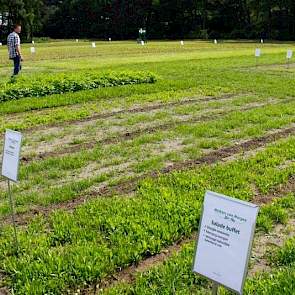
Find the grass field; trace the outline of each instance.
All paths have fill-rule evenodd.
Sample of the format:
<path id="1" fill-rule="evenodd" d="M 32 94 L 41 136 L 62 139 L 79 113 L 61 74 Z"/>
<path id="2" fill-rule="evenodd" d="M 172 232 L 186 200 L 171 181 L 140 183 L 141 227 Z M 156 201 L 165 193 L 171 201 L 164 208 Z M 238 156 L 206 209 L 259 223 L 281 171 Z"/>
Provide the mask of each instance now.
<path id="1" fill-rule="evenodd" d="M 5 47 L 0 47 L 0 84 L 5 101 L 0 99 L 0 129 L 2 133 L 8 128 L 22 131 L 24 136 L 19 184 L 13 186 L 18 225 L 19 253 L 15 254 L 9 205 L 4 178 L 0 182 L 0 217 L 2 224 L 0 235 L 0 281 L 2 294 L 112 294 L 210 294 L 211 282 L 192 273 L 191 268 L 203 197 L 207 189 L 261 205 L 245 294 L 295 294 L 295 160 L 295 67 L 292 62 L 286 68 L 286 50 L 295 48 L 293 43 L 256 44 L 251 42 L 226 42 L 215 45 L 209 42 L 187 41 L 183 47 L 177 42 L 150 42 L 144 46 L 131 42 L 97 42 L 94 49 L 89 42 L 60 41 L 36 44 L 36 55 L 31 55 L 28 44 L 23 46 L 24 60 L 22 76 L 14 85 L 9 83 L 11 68 Z M 22 89 L 24 84 L 27 92 L 22 98 L 12 96 L 14 89 Z M 263 50 L 257 66 L 253 51 L 258 47 Z M 47 95 L 53 86 L 57 94 Z M 96 77 L 100 79 L 98 84 L 92 84 Z M 224 288 L 219 294 L 230 294 Z"/>

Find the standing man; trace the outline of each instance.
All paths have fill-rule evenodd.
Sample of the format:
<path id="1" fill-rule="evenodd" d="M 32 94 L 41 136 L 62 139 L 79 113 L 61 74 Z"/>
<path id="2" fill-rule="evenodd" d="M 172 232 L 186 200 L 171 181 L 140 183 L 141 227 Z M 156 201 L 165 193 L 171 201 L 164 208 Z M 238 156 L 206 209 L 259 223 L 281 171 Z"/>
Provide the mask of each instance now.
<path id="1" fill-rule="evenodd" d="M 17 24 L 13 26 L 13 32 L 9 34 L 8 39 L 7 37 L 7 42 L 9 54 L 9 59 L 13 60 L 14 64 L 14 68 L 12 78 L 18 75 L 21 69 L 21 62 L 23 61 L 21 53 L 20 43 L 20 39 L 19 35 L 21 32 L 21 25 Z"/>

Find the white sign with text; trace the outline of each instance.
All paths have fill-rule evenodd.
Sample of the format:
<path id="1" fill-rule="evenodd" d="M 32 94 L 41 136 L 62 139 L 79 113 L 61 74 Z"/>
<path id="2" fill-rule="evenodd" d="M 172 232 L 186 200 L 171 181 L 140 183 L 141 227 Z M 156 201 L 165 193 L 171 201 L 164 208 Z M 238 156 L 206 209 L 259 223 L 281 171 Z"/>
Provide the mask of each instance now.
<path id="1" fill-rule="evenodd" d="M 255 51 L 255 57 L 260 57 L 261 55 L 261 49 L 257 48 Z"/>
<path id="2" fill-rule="evenodd" d="M 287 59 L 291 59 L 293 55 L 293 51 L 292 50 L 288 50 L 287 53 Z"/>
<path id="3" fill-rule="evenodd" d="M 10 130 L 7 130 L 5 134 L 5 139 L 3 152 L 2 163 L 2 175 L 12 181 L 17 182 L 18 180 L 18 174 L 19 166 L 20 154 L 21 148 L 22 134 L 18 132 Z"/>
<path id="4" fill-rule="evenodd" d="M 242 295 L 245 280 L 247 273 L 248 265 L 259 207 L 253 204 L 208 191 L 205 196 L 197 246 L 193 268 L 193 271 L 212 280 L 213 281 L 230 289 Z"/>

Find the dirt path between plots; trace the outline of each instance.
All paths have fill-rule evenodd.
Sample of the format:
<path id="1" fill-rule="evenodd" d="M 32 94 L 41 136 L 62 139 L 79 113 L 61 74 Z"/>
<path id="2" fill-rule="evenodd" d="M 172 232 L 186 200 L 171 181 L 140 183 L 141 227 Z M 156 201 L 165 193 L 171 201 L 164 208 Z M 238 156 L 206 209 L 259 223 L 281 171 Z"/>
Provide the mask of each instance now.
<path id="1" fill-rule="evenodd" d="M 287 183 L 278 188 L 271 191 L 270 192 L 270 193 L 266 195 L 259 193 L 256 189 L 256 193 L 254 197 L 253 198 L 253 203 L 259 204 L 260 205 L 267 204 L 271 202 L 282 194 L 286 194 L 289 192 L 295 192 L 295 175 L 292 175 Z"/>
<path id="2" fill-rule="evenodd" d="M 188 105 L 199 102 L 206 102 L 222 100 L 230 99 L 234 97 L 238 97 L 243 94 L 228 94 L 223 96 L 215 97 L 209 97 L 190 99 L 181 100 L 165 103 L 152 104 L 145 106 L 137 107 L 129 109 L 122 109 L 115 111 L 103 113 L 96 114 L 85 118 L 69 120 L 61 122 L 36 126 L 26 129 L 22 132 L 27 133 L 33 131 L 40 130 L 52 127 L 61 127 L 65 124 L 77 125 L 78 124 L 95 120 L 102 119 L 107 119 L 119 115 L 127 114 L 142 113 L 171 107 L 182 106 Z"/>
<path id="3" fill-rule="evenodd" d="M 86 295 L 95 294 L 99 294 L 102 290 L 113 287 L 120 283 L 125 283 L 130 284 L 134 283 L 138 274 L 145 273 L 153 267 L 161 265 L 173 255 L 181 250 L 183 246 L 196 241 L 197 233 L 193 233 L 190 237 L 182 239 L 162 250 L 159 254 L 146 258 L 138 263 L 137 265 L 132 265 L 95 284 L 88 288 L 82 290 L 81 294 Z M 275 245 L 280 246 L 282 245 L 282 236 L 287 227 L 278 223 L 272 230 L 270 234 L 258 234 L 255 239 L 252 254 L 252 258 L 253 262 L 249 271 L 249 276 L 254 276 L 257 272 L 270 269 L 266 256 L 268 247 Z M 291 177 L 288 182 L 288 183 L 275 189 L 266 196 L 261 195 L 261 199 L 256 199 L 257 195 L 252 201 L 258 205 L 269 204 L 274 200 L 295 190 L 295 177 Z M 284 235 L 286 239 L 291 232 L 295 235 L 295 218 L 292 216 L 288 222 L 291 226 Z"/>
<path id="4" fill-rule="evenodd" d="M 66 147 L 59 151 L 55 151 L 42 153 L 37 154 L 33 156 L 24 156 L 20 159 L 25 163 L 29 163 L 33 161 L 43 160 L 50 157 L 60 157 L 72 153 L 78 152 L 84 149 L 91 149 L 100 144 L 106 145 L 111 144 L 117 144 L 126 141 L 131 140 L 144 134 L 149 134 L 154 133 L 158 131 L 163 131 L 179 125 L 186 124 L 191 124 L 211 121 L 212 119 L 216 119 L 220 118 L 225 115 L 229 115 L 238 111 L 249 111 L 258 108 L 264 107 L 271 104 L 269 102 L 264 104 L 256 104 L 243 107 L 238 109 L 226 110 L 207 115 L 203 115 L 185 120 L 180 120 L 166 123 L 151 127 L 142 128 L 132 131 L 123 133 L 118 135 L 103 139 L 99 140 L 93 140 L 90 142 L 86 142 Z"/>
<path id="5" fill-rule="evenodd" d="M 232 156 L 243 153 L 263 147 L 267 144 L 294 134 L 295 132 L 295 127 L 285 129 L 275 132 L 253 139 L 248 140 L 228 147 L 224 147 L 209 153 L 195 160 L 189 160 L 173 164 L 158 171 L 154 171 L 131 179 L 114 186 L 102 186 L 96 190 L 80 196 L 72 200 L 56 204 L 53 204 L 47 207 L 39 206 L 34 207 L 27 212 L 16 214 L 16 223 L 21 226 L 26 224 L 36 215 L 40 214 L 47 216 L 53 211 L 58 209 L 69 210 L 67 211 L 73 210 L 78 206 L 92 199 L 99 197 L 109 197 L 113 195 L 121 195 L 133 193 L 137 188 L 138 182 L 146 178 L 156 178 L 162 175 L 177 171 L 189 170 L 197 167 L 201 165 L 208 165 L 216 163 L 220 161 L 225 161 L 229 158 L 232 159 Z M 10 218 L 6 217 L 1 220 L 2 223 L 7 224 L 11 223 Z"/>

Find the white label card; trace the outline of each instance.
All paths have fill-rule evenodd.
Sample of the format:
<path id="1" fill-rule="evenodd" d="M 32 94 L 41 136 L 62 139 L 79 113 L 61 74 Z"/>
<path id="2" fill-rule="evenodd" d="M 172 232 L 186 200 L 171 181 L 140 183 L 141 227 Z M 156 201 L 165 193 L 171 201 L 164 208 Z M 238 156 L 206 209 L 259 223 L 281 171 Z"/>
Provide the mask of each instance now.
<path id="1" fill-rule="evenodd" d="M 35 53 L 36 51 L 35 47 L 31 47 L 30 49 L 31 53 Z"/>
<path id="2" fill-rule="evenodd" d="M 96 48 L 96 43 L 94 42 L 92 42 L 92 48 Z"/>
<path id="3" fill-rule="evenodd" d="M 193 268 L 193 271 L 210 279 L 217 283 L 226 287 L 242 295 L 245 279 L 247 274 L 249 257 L 253 239 L 257 216 L 259 208 L 253 204 L 211 192 L 207 192 L 204 199 L 203 212 Z"/>
<path id="4" fill-rule="evenodd" d="M 292 50 L 288 50 L 287 53 L 287 59 L 291 59 L 293 55 L 293 51 Z"/>
<path id="5" fill-rule="evenodd" d="M 19 166 L 20 154 L 21 148 L 22 134 L 18 132 L 10 130 L 7 130 L 5 134 L 5 139 L 3 152 L 2 163 L 2 176 L 3 176 L 15 182 L 19 181 L 18 180 L 18 174 Z"/>
<path id="6" fill-rule="evenodd" d="M 255 57 L 260 57 L 261 55 L 261 49 L 257 48 L 255 51 Z"/>

